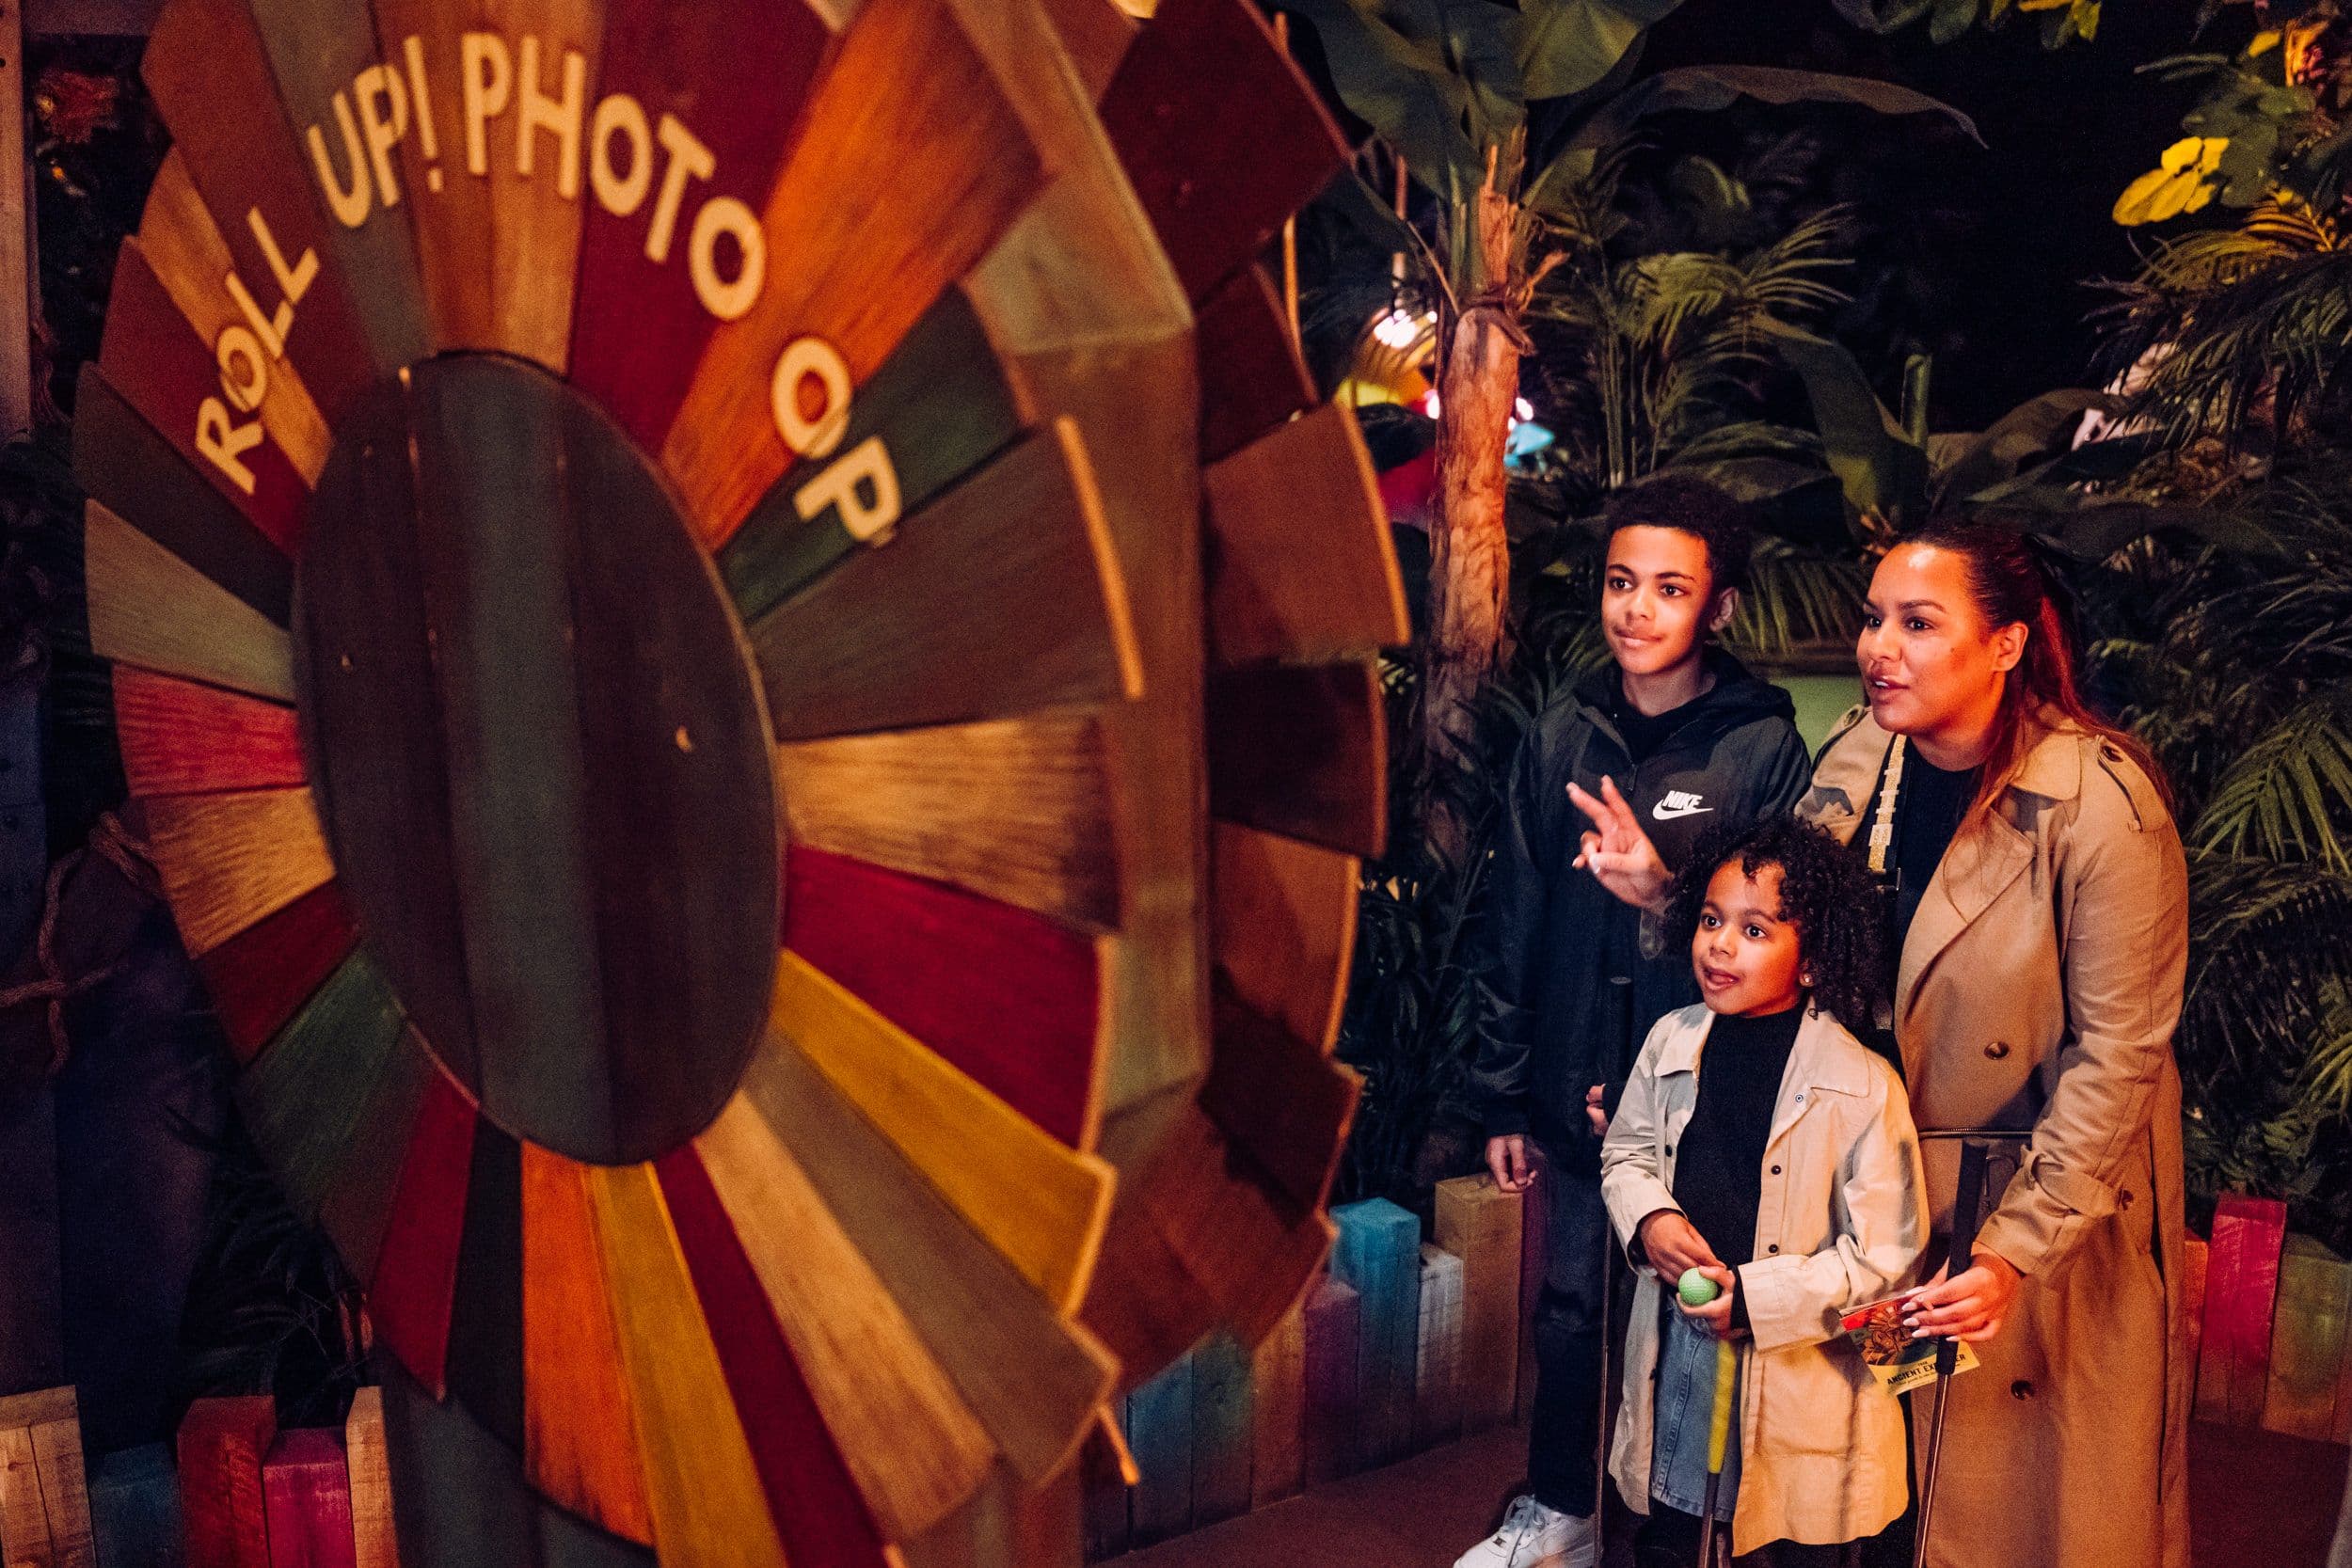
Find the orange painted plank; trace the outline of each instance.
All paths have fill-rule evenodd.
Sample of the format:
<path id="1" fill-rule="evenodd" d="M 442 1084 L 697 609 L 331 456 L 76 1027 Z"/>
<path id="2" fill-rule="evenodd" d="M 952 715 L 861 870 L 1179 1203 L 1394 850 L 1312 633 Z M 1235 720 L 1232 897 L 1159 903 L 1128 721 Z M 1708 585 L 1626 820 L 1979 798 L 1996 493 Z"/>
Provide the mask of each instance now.
<path id="1" fill-rule="evenodd" d="M 185 945 L 192 955 L 200 957 L 334 876 L 309 789 L 282 788 L 211 795 L 156 797 L 145 805 L 150 842 Z"/>

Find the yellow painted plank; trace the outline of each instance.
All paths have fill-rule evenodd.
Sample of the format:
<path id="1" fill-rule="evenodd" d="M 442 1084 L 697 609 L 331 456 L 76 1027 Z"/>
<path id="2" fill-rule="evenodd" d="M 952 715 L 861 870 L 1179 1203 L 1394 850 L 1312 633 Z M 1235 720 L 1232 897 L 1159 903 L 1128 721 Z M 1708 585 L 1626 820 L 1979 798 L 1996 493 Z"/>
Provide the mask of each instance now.
<path id="1" fill-rule="evenodd" d="M 806 961 L 787 950 L 779 962 L 771 1021 L 773 1033 L 798 1049 L 909 1162 L 967 1223 L 1057 1307 L 1070 1310 L 1082 1299 L 1107 1218 L 1114 1175 L 1105 1162 L 1070 1149 Z"/>
<path id="2" fill-rule="evenodd" d="M 150 842 L 184 942 L 191 956 L 201 956 L 333 877 L 333 868 L 309 788 L 155 798 L 145 804 Z"/>
<path id="3" fill-rule="evenodd" d="M 85 552 L 89 628 L 93 650 L 101 657 L 287 702 L 295 700 L 290 640 L 283 629 L 93 499 L 86 505 Z"/>
<path id="4" fill-rule="evenodd" d="M 745 1434 L 650 1165 L 583 1167 L 603 1258 L 643 1460 L 656 1547 L 664 1568 L 786 1568 L 784 1552 Z"/>
<path id="5" fill-rule="evenodd" d="M 1062 714 L 784 744 L 776 754 L 792 841 L 967 889 L 1096 933 L 1117 928 L 1120 881 L 1102 726 L 1091 715 Z"/>
<path id="6" fill-rule="evenodd" d="M 843 1228 L 776 1131 L 739 1094 L 697 1141 L 697 1149 L 843 1459 L 890 1540 L 904 1542 L 921 1536 L 963 1504 L 990 1474 L 995 1447 L 889 1290 Z"/>

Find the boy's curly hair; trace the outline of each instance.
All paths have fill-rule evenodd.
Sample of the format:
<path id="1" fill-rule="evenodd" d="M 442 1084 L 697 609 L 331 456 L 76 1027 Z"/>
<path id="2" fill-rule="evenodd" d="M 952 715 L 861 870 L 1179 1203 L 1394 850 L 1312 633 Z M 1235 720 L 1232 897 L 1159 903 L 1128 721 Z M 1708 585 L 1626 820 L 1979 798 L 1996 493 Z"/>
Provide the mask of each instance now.
<path id="1" fill-rule="evenodd" d="M 1812 973 L 1812 1001 L 1852 1031 L 1865 1032 L 1875 1024 L 1887 992 L 1883 894 L 1858 856 L 1826 833 L 1789 816 L 1774 816 L 1752 824 L 1718 823 L 1701 836 L 1674 883 L 1666 919 L 1668 935 L 1688 949 L 1694 937 L 1709 882 L 1720 868 L 1736 859 L 1750 878 L 1768 865 L 1781 868 L 1780 917 L 1797 927 L 1804 965 Z"/>

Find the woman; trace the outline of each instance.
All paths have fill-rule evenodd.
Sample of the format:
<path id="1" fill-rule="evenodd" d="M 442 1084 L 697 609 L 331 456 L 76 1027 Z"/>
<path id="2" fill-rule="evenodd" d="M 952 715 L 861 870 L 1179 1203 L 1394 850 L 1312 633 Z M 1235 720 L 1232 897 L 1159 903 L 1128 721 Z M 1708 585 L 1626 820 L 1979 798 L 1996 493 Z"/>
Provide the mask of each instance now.
<path id="1" fill-rule="evenodd" d="M 1994 1128 L 2020 1135 L 1993 1176 L 1973 1259 L 1915 1294 L 1913 1315 L 1920 1331 L 1973 1340 L 1982 1367 L 1953 1381 L 1929 1561 L 1940 1568 L 2185 1568 L 2187 1551 L 2185 1440 L 2189 1376 L 2178 1283 L 2183 1230 L 2179 1080 L 2170 1047 L 2185 972 L 2186 879 L 2178 835 L 2146 754 L 2131 737 L 2094 717 L 2079 695 L 2062 626 L 2035 562 L 2020 539 L 1979 529 L 1939 526 L 1896 546 L 1874 574 L 1857 654 L 1868 703 L 1843 721 L 1820 756 L 1800 814 L 1865 851 L 1889 895 L 1897 967 L 1893 1025 L 1915 1117 L 1929 1144 L 1929 1191 L 1941 1232 L 1949 1233 L 1958 1152 L 1935 1132 Z M 1622 898 L 1656 909 L 1668 880 L 1637 819 L 1609 786 L 1577 801 L 1593 820 L 1581 862 Z"/>

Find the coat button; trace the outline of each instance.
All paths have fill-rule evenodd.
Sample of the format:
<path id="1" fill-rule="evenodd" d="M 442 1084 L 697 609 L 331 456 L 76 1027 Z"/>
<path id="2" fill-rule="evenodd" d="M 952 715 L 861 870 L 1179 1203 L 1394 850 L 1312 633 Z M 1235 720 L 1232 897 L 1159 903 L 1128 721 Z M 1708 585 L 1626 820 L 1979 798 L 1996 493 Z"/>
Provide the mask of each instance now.
<path id="1" fill-rule="evenodd" d="M 1782 1174 L 1782 1166 L 1777 1164 L 1770 1167 L 1770 1173 L 1774 1176 L 1778 1176 Z"/>
<path id="2" fill-rule="evenodd" d="M 1984 1047 L 1984 1054 L 1989 1058 L 1997 1060 L 2005 1057 L 2010 1053 L 2010 1048 L 2007 1042 L 1996 1040 Z"/>
<path id="3" fill-rule="evenodd" d="M 1667 1146 L 1664 1152 L 1668 1158 L 1674 1158 L 1676 1151 L 1674 1146 Z"/>
<path id="4" fill-rule="evenodd" d="M 2022 1401 L 2033 1398 L 2034 1388 L 2030 1380 L 2019 1379 L 2012 1383 L 2010 1390 L 2013 1398 Z"/>
<path id="5" fill-rule="evenodd" d="M 2120 1208 L 2129 1209 L 2134 1201 L 2134 1195 L 2126 1188 L 2121 1192 L 2119 1199 Z"/>
<path id="6" fill-rule="evenodd" d="M 1777 1243 L 1768 1244 L 1767 1250 L 1769 1254 L 1777 1254 L 1780 1249 Z"/>

